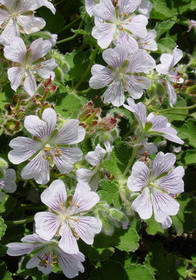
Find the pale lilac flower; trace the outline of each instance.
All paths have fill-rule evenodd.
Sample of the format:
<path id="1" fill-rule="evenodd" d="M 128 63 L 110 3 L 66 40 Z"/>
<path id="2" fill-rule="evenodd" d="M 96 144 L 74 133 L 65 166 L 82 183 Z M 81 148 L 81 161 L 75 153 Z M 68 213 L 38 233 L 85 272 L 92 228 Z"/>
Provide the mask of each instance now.
<path id="1" fill-rule="evenodd" d="M 85 0 L 85 8 L 88 14 L 91 16 L 93 15 L 93 10 L 96 5 L 96 4 L 100 2 L 100 0 Z"/>
<path id="2" fill-rule="evenodd" d="M 99 202 L 99 197 L 97 193 L 91 191 L 89 185 L 82 183 L 78 183 L 74 195 L 67 196 L 65 186 L 62 180 L 55 180 L 41 195 L 41 200 L 44 204 L 48 206 L 49 210 L 48 212 L 40 212 L 35 215 L 35 223 L 36 233 L 40 235 L 40 237 L 44 238 L 49 241 L 51 239 L 56 235 L 62 236 L 59 242 L 59 246 L 64 252 L 68 253 L 75 254 L 79 252 L 77 241 L 80 237 L 86 244 L 92 245 L 94 240 L 94 235 L 100 232 L 102 227 L 101 221 L 95 217 L 89 216 L 85 216 L 91 208 L 95 206 Z"/>
<path id="3" fill-rule="evenodd" d="M 189 32 L 190 32 L 193 27 L 195 27 L 196 29 L 196 21 L 194 20 L 190 20 L 189 25 L 188 33 Z"/>
<path id="4" fill-rule="evenodd" d="M 149 88 L 151 84 L 150 80 L 142 75 L 142 73 L 147 73 L 155 67 L 155 62 L 153 58 L 144 50 L 137 50 L 136 52 L 132 52 L 132 51 L 126 43 L 122 45 L 117 45 L 113 50 L 112 48 L 108 49 L 103 52 L 103 59 L 108 63 L 108 67 L 97 64 L 93 65 L 91 69 L 92 76 L 89 82 L 91 88 L 96 89 L 102 88 L 108 86 L 107 90 L 105 91 L 103 96 L 104 100 L 104 103 L 111 103 L 115 106 L 120 106 L 124 103 L 125 99 L 124 95 L 124 91 L 128 91 L 131 96 L 136 99 L 140 98 L 143 94 L 143 90 Z"/>
<path id="5" fill-rule="evenodd" d="M 144 15 L 145 15 L 148 19 L 153 6 L 151 2 L 148 0 L 142 0 L 142 1 L 138 9 L 138 12 Z"/>
<path id="6" fill-rule="evenodd" d="M 183 53 L 182 50 L 178 49 L 178 47 L 175 47 L 173 54 L 167 54 L 169 53 L 162 54 L 160 58 L 161 64 L 159 64 L 156 66 L 156 70 L 157 70 L 159 74 L 163 74 L 165 77 L 166 84 L 167 90 L 169 97 L 169 101 L 171 108 L 175 104 L 177 100 L 177 96 L 173 86 L 171 83 L 182 83 L 183 81 L 183 79 L 179 76 L 178 71 L 180 70 L 180 66 L 176 67 L 174 67 L 181 59 L 183 57 Z"/>
<path id="7" fill-rule="evenodd" d="M 4 177 L 0 179 L 0 189 L 1 189 L 6 192 L 11 193 L 15 192 L 17 187 L 16 182 L 15 184 L 16 178 L 16 173 L 14 169 L 9 169 L 5 170 L 5 175 Z M 4 199 L 4 195 L 1 191 L 0 194 L 0 202 Z"/>
<path id="8" fill-rule="evenodd" d="M 93 13 L 95 16 L 95 25 L 92 31 L 92 36 L 97 39 L 100 47 L 104 49 L 108 47 L 113 40 L 119 41 L 119 36 L 123 33 L 127 35 L 129 41 L 133 44 L 138 45 L 134 37 L 135 36 L 141 38 L 145 37 L 147 34 L 146 26 L 148 22 L 148 18 L 143 15 L 139 15 L 133 14 L 139 6 L 142 0 L 120 0 L 116 1 L 108 0 L 103 0 L 93 8 Z"/>
<path id="9" fill-rule="evenodd" d="M 177 131 L 173 128 L 171 126 L 166 117 L 152 113 L 150 113 L 147 117 L 146 114 L 146 109 L 145 105 L 141 102 L 135 104 L 134 100 L 130 98 L 127 99 L 128 105 L 124 104 L 123 106 L 134 114 L 139 124 L 143 131 L 144 132 L 148 135 L 160 135 L 169 140 L 170 141 L 180 144 L 181 144 L 185 143 L 177 136 Z"/>
<path id="10" fill-rule="evenodd" d="M 17 137 L 10 142 L 9 145 L 13 150 L 9 152 L 8 157 L 11 162 L 15 164 L 18 164 L 30 159 L 30 161 L 23 169 L 21 173 L 22 178 L 25 180 L 34 178 L 38 184 L 46 184 L 50 179 L 50 167 L 56 165 L 59 171 L 64 174 L 69 173 L 73 168 L 74 163 L 82 159 L 82 153 L 80 149 L 76 147 L 70 147 L 69 145 L 77 144 L 83 140 L 85 136 L 85 131 L 83 127 L 79 126 L 79 121 L 74 119 L 68 120 L 58 131 L 56 128 L 56 114 L 54 110 L 50 108 L 43 110 L 42 119 L 37 116 L 27 116 L 24 121 L 24 127 L 33 135 L 33 139 L 25 137 Z"/>
<path id="11" fill-rule="evenodd" d="M 77 170 L 76 173 L 77 178 L 78 182 L 82 182 L 86 183 L 90 185 L 92 190 L 96 191 L 99 184 L 100 178 L 100 166 L 103 160 L 107 157 L 107 159 L 110 155 L 111 150 L 112 152 L 113 146 L 111 146 L 110 141 L 109 143 L 108 141 L 104 143 L 106 149 L 104 149 L 98 144 L 95 149 L 95 151 L 91 151 L 86 154 L 85 158 L 88 163 L 94 167 L 91 170 L 83 168 Z"/>
<path id="12" fill-rule="evenodd" d="M 152 154 L 157 153 L 158 149 L 156 145 L 155 144 L 150 142 L 150 143 L 146 140 L 148 139 L 143 139 L 141 142 L 141 147 L 138 151 L 137 154 L 142 155 L 146 154 L 144 153 L 147 152 L 147 154 Z"/>
<path id="13" fill-rule="evenodd" d="M 37 85 L 36 81 L 35 74 L 43 78 L 43 79 L 47 79 L 51 77 L 53 79 L 55 75 L 52 70 L 57 66 L 54 59 L 44 60 L 44 56 L 51 50 L 52 45 L 49 40 L 44 40 L 40 38 L 32 42 L 28 49 L 26 47 L 23 40 L 19 37 L 15 37 L 15 38 L 11 45 L 4 47 L 4 56 L 8 59 L 14 62 L 13 67 L 8 69 L 8 78 L 11 83 L 11 87 L 15 92 L 19 86 L 23 84 L 24 89 L 30 96 L 34 95 L 37 89 Z"/>
<path id="14" fill-rule="evenodd" d="M 10 256 L 19 256 L 27 254 L 34 253 L 34 256 L 26 263 L 26 268 L 29 269 L 36 267 L 44 274 L 48 274 L 52 272 L 54 264 L 59 262 L 60 265 L 64 274 L 68 278 L 73 278 L 77 276 L 80 272 L 84 273 L 84 268 L 82 264 L 81 264 L 85 259 L 83 254 L 79 252 L 76 254 L 66 254 L 63 250 L 59 248 L 58 243 L 55 239 L 48 241 L 43 238 L 41 238 L 36 234 L 31 234 L 33 235 L 28 235 L 21 239 L 22 242 L 16 242 L 7 244 L 8 249 L 6 253 Z"/>
<path id="15" fill-rule="evenodd" d="M 175 199 L 176 196 L 184 191 L 184 183 L 182 179 L 184 175 L 184 168 L 180 166 L 176 168 L 172 168 L 176 160 L 176 156 L 170 153 L 164 154 L 160 151 L 155 158 L 151 171 L 144 162 L 136 162 L 133 166 L 131 176 L 128 178 L 127 185 L 130 190 L 134 192 L 141 192 L 141 194 L 133 201 L 132 205 L 132 209 L 138 213 L 142 219 L 149 219 L 152 215 L 154 209 L 154 216 L 156 221 L 162 224 L 162 228 L 167 228 L 171 226 L 172 222 L 171 218 L 169 216 L 177 215 L 179 208 L 179 203 Z"/>
<path id="16" fill-rule="evenodd" d="M 139 48 L 146 49 L 144 50 L 151 51 L 156 51 L 158 49 L 156 41 L 154 40 L 156 37 L 156 30 L 153 29 L 148 32 L 146 37 L 139 39 L 138 42 Z"/>
<path id="17" fill-rule="evenodd" d="M 35 0 L 31 1 L 27 0 L 0 0 L 0 25 L 4 29 L 0 36 L 0 43 L 4 45 L 9 45 L 15 36 L 20 37 L 20 32 L 30 34 L 38 31 L 44 27 L 46 23 L 42 18 L 38 17 L 34 17 L 34 10 L 42 6 L 46 6 L 54 12 L 55 12 L 55 8 L 49 1 L 43 0 Z"/>

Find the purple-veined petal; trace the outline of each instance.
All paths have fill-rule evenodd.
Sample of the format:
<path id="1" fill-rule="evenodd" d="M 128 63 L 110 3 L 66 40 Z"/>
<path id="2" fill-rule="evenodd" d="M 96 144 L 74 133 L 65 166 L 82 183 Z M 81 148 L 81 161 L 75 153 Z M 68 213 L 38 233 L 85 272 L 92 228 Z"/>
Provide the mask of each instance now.
<path id="1" fill-rule="evenodd" d="M 179 194 L 183 192 L 184 190 L 184 183 L 182 179 L 182 176 L 183 178 L 185 172 L 183 167 L 181 166 L 179 166 L 174 169 L 170 170 L 168 174 L 163 177 L 162 176 L 159 180 L 159 184 L 161 188 L 169 193 L 174 194 Z"/>
<path id="2" fill-rule="evenodd" d="M 112 71 L 108 68 L 104 66 L 97 64 L 96 64 L 92 66 L 91 71 L 92 75 L 93 75 L 90 79 L 89 84 L 91 88 L 96 89 L 102 88 L 108 85 L 113 79 L 112 75 Z"/>
<path id="3" fill-rule="evenodd" d="M 172 215 L 176 215 L 178 213 L 179 209 L 179 203 L 173 198 L 169 196 L 169 195 L 157 190 L 153 192 L 152 200 L 155 218 L 156 221 L 162 223 L 166 220 L 166 216 Z"/>
<path id="4" fill-rule="evenodd" d="M 15 38 L 15 37 L 19 37 L 20 35 L 19 29 L 17 23 L 16 25 L 16 21 L 12 19 L 11 18 L 7 25 L 3 31 L 0 36 L 0 44 L 7 46 L 9 46 L 11 43 Z"/>
<path id="5" fill-rule="evenodd" d="M 35 10 L 43 6 L 44 6 L 51 10 L 52 13 L 55 14 L 56 10 L 53 4 L 50 2 L 46 0 L 33 0 L 35 1 L 31 2 L 31 10 Z"/>
<path id="6" fill-rule="evenodd" d="M 64 274 L 67 278 L 72 278 L 76 277 L 79 273 L 79 272 L 83 273 L 84 272 L 84 268 L 82 264 L 80 263 L 83 262 L 85 260 L 84 256 L 82 253 L 74 254 L 67 254 L 62 251 L 63 250 L 59 250 L 55 252 L 60 265 Z"/>
<path id="7" fill-rule="evenodd" d="M 107 1 L 109 0 L 102 0 L 100 3 L 95 6 L 93 10 L 93 15 L 94 13 L 95 17 L 98 17 L 110 22 L 111 20 L 112 22 L 115 17 L 116 17 L 115 12 L 115 8 L 111 0 Z"/>
<path id="8" fill-rule="evenodd" d="M 100 232 L 102 228 L 102 224 L 100 220 L 94 217 L 86 216 L 81 216 L 80 215 L 79 220 L 74 226 L 74 229 L 82 240 L 89 245 L 92 245 L 93 243 L 95 234 L 101 233 Z"/>
<path id="9" fill-rule="evenodd" d="M 52 255 L 49 253 L 48 252 L 47 248 L 45 248 L 40 251 L 27 262 L 26 267 L 28 269 L 30 269 L 36 267 L 43 273 L 47 275 L 48 274 L 52 272 L 52 264 L 53 258 L 52 260 Z M 44 266 L 41 262 L 41 260 L 45 260 L 48 261 L 43 264 L 45 264 Z"/>
<path id="10" fill-rule="evenodd" d="M 9 152 L 8 157 L 11 162 L 15 164 L 18 164 L 25 161 L 31 157 L 33 155 L 41 148 L 41 144 L 29 138 L 25 137 L 16 137 L 10 141 L 9 146 L 14 149 L 13 150 Z"/>
<path id="11" fill-rule="evenodd" d="M 52 213 L 48 212 L 37 212 L 34 218 L 35 222 L 35 230 L 38 235 L 42 238 L 49 241 L 50 240 L 51 240 L 56 233 L 59 228 L 60 224 L 60 219 L 58 219 L 58 216 Z"/>
<path id="12" fill-rule="evenodd" d="M 45 129 L 43 136 L 49 137 L 50 136 L 51 136 L 54 130 L 56 125 L 56 121 L 57 117 L 56 116 L 56 111 L 55 113 L 54 109 L 50 108 L 47 108 L 43 111 L 42 118 L 46 123 L 47 125 L 46 124 Z"/>
<path id="13" fill-rule="evenodd" d="M 40 119 L 38 116 L 30 115 L 31 116 L 26 116 L 24 121 L 24 125 L 27 131 L 28 131 L 34 136 L 40 139 L 44 136 L 45 136 L 45 132 L 47 131 L 47 123 Z"/>
<path id="14" fill-rule="evenodd" d="M 41 247 L 43 242 L 44 243 L 46 240 L 45 240 L 41 238 L 40 237 L 40 236 L 35 233 L 32 233 L 34 234 L 30 234 L 25 236 L 21 239 L 22 242 L 31 243 L 37 243 L 35 244 L 36 246 L 39 242 Z"/>
<path id="15" fill-rule="evenodd" d="M 25 243 L 17 242 L 13 242 L 15 243 L 10 243 L 6 245 L 8 247 L 7 254 L 10 256 L 20 256 L 22 255 L 31 253 L 32 251 L 36 249 L 36 245 L 35 244 Z"/>
<path id="16" fill-rule="evenodd" d="M 79 169 L 76 172 L 76 176 L 78 181 L 80 182 L 80 181 L 85 183 L 89 183 L 90 182 L 93 175 L 94 175 L 94 171 L 92 170 L 87 169 L 83 168 Z"/>
<path id="17" fill-rule="evenodd" d="M 33 62 L 41 58 L 42 57 L 44 57 L 51 49 L 52 45 L 50 41 L 48 40 L 43 40 L 43 38 L 40 38 L 36 40 L 31 43 L 30 47 L 32 55 L 32 62 Z"/>
<path id="18" fill-rule="evenodd" d="M 11 67 L 10 69 L 9 67 L 7 74 L 8 72 L 8 78 L 11 83 L 11 88 L 15 91 L 17 91 L 17 88 L 22 84 L 22 80 L 24 76 L 25 72 L 23 68 L 21 67 Z"/>
<path id="19" fill-rule="evenodd" d="M 121 67 L 125 61 L 126 61 L 129 54 L 130 53 L 128 44 L 121 45 L 119 44 L 113 49 L 110 48 L 105 50 L 102 55 L 104 60 L 106 61 L 108 65 L 115 69 L 116 68 Z"/>
<path id="20" fill-rule="evenodd" d="M 129 53 L 134 52 L 136 52 L 138 49 L 138 44 L 136 40 L 136 39 L 133 38 L 130 33 L 127 32 L 122 30 L 118 30 L 117 37 L 117 38 L 118 39 L 114 40 L 114 44 L 118 46 L 119 45 L 124 45 L 126 48 L 126 45 L 129 49 Z"/>
<path id="21" fill-rule="evenodd" d="M 26 16 L 27 15 L 21 15 L 17 17 L 17 21 L 19 24 L 23 29 L 26 34 L 29 34 L 37 32 L 41 30 L 46 24 L 45 20 L 39 17 L 35 17 L 30 15 Z"/>
<path id="22" fill-rule="evenodd" d="M 145 186 L 147 182 L 150 172 L 149 168 L 147 167 L 145 163 L 141 162 L 136 162 L 133 166 L 131 176 L 129 176 L 127 183 L 128 188 L 132 191 L 137 192 L 141 191 Z"/>
<path id="23" fill-rule="evenodd" d="M 32 179 L 34 178 L 37 183 L 40 184 L 47 184 L 50 179 L 50 171 L 49 164 L 48 160 L 44 159 L 43 156 L 43 152 L 41 151 L 22 169 L 21 176 L 24 180 Z"/>
<path id="24" fill-rule="evenodd" d="M 26 57 L 26 54 L 27 50 L 24 42 L 21 38 L 17 37 L 14 37 L 14 40 L 12 44 L 4 48 L 4 55 L 7 59 L 12 61 L 14 62 L 23 63 Z"/>
<path id="25" fill-rule="evenodd" d="M 24 82 L 24 86 L 23 87 L 26 92 L 31 96 L 33 96 L 35 93 L 37 89 L 37 85 L 36 80 L 34 76 L 31 71 L 27 70 L 29 71 L 26 71 L 26 77 Z"/>
<path id="26" fill-rule="evenodd" d="M 61 238 L 58 244 L 61 249 L 66 253 L 71 254 L 75 254 L 79 253 L 79 250 L 76 238 L 73 234 L 70 228 L 67 224 L 64 223 L 61 227 L 59 233 L 61 237 Z"/>
<path id="27" fill-rule="evenodd" d="M 156 178 L 162 174 L 169 171 L 173 166 L 176 160 L 176 156 L 174 154 L 170 153 L 168 153 L 164 154 L 163 152 L 159 152 L 156 156 L 153 163 L 152 177 L 155 178 Z"/>
<path id="28" fill-rule="evenodd" d="M 137 99 L 141 98 L 141 97 L 143 94 L 143 90 L 149 88 L 151 84 L 151 81 L 147 78 L 142 76 L 126 75 L 125 78 L 126 84 L 125 82 L 125 87 L 127 91 L 128 91 L 132 98 Z"/>
<path id="29" fill-rule="evenodd" d="M 60 205 L 60 203 L 66 204 L 67 196 L 65 186 L 62 180 L 54 180 L 47 189 L 42 192 L 41 197 L 41 201 L 51 209 L 58 212 Z"/>
<path id="30" fill-rule="evenodd" d="M 100 199 L 98 194 L 96 192 L 92 191 L 89 189 L 89 185 L 82 183 L 84 182 L 79 182 L 75 191 L 72 201 L 72 207 L 71 205 L 69 209 L 70 215 L 71 215 L 88 211 L 92 208 L 98 203 Z"/>
<path id="31" fill-rule="evenodd" d="M 138 9 L 138 12 L 144 15 L 145 15 L 148 19 L 153 6 L 152 3 L 148 0 L 142 0 L 141 4 Z"/>
<path id="32" fill-rule="evenodd" d="M 145 125 L 146 121 L 147 121 L 146 116 L 146 109 L 145 105 L 141 102 L 140 102 L 136 104 L 135 105 L 135 101 L 131 98 L 127 98 L 128 105 L 124 104 L 123 106 L 130 111 L 135 114 L 136 117 L 139 123 L 142 123 L 142 125 Z"/>
<path id="33" fill-rule="evenodd" d="M 132 206 L 131 206 L 134 211 L 138 212 L 139 216 L 143 219 L 149 219 L 152 215 L 152 205 L 151 203 L 149 189 L 147 188 L 145 188 L 141 194 L 133 201 Z"/>
<path id="34" fill-rule="evenodd" d="M 53 144 L 62 145 L 68 145 L 80 143 L 84 138 L 85 136 L 85 130 L 83 127 L 79 126 L 79 121 L 75 119 L 70 119 L 72 120 L 68 120 L 53 138 L 52 141 Z"/>
<path id="35" fill-rule="evenodd" d="M 140 38 L 143 38 L 147 36 L 147 32 L 146 25 L 148 24 L 148 20 L 145 16 L 141 15 L 132 15 L 130 18 L 122 23 L 122 27 L 127 30 L 134 34 L 136 36 Z"/>
<path id="36" fill-rule="evenodd" d="M 112 23 L 105 23 L 104 21 L 104 23 L 97 25 L 99 26 L 94 26 L 92 30 L 92 36 L 96 39 L 99 46 L 103 49 L 107 48 L 109 46 L 113 39 L 116 29 L 116 25 Z"/>
<path id="37" fill-rule="evenodd" d="M 4 24 L 3 23 L 8 21 L 10 17 L 10 13 L 7 13 L 9 12 L 4 9 L 0 8 L 0 25 Z"/>
<path id="38" fill-rule="evenodd" d="M 128 68 L 127 68 L 126 72 L 138 73 L 145 72 L 143 73 L 147 73 L 151 70 L 154 69 L 156 65 L 155 60 L 144 50 L 140 49 L 130 55 L 129 60 Z"/>
<path id="39" fill-rule="evenodd" d="M 174 105 L 175 105 L 177 101 L 177 95 L 174 88 L 169 81 L 166 81 L 167 91 L 169 99 L 169 103 L 172 108 L 173 106 Z"/>
<path id="40" fill-rule="evenodd" d="M 157 129 L 156 130 L 156 131 L 162 134 L 163 134 L 163 136 L 167 139 L 171 141 L 182 145 L 183 143 L 184 145 L 184 141 L 183 141 L 177 136 L 177 132 L 174 128 L 170 127 L 163 127 L 165 128 Z"/>
<path id="41" fill-rule="evenodd" d="M 124 90 L 121 81 L 116 81 L 114 80 L 108 87 L 106 91 L 105 91 L 103 96 L 104 100 L 104 103 L 111 103 L 115 106 L 119 107 L 119 106 L 123 105 L 124 101 L 125 101 L 124 92 Z"/>
<path id="42" fill-rule="evenodd" d="M 55 156 L 54 159 L 56 165 L 59 171 L 64 174 L 69 173 L 73 168 L 73 164 L 82 159 L 82 151 L 78 148 L 65 148 L 59 147 L 58 149 L 61 154 L 59 155 L 61 156 Z M 55 152 L 55 149 L 53 149 L 53 152 Z"/>
<path id="43" fill-rule="evenodd" d="M 54 59 L 51 59 L 41 62 L 41 65 L 37 70 L 38 75 L 44 79 L 50 78 L 50 76 L 52 80 L 54 79 L 55 75 L 53 71 L 52 70 L 56 68 L 57 64 L 56 64 Z"/>
<path id="44" fill-rule="evenodd" d="M 173 51 L 173 56 L 172 65 L 171 63 L 170 68 L 172 68 L 180 61 L 183 56 L 183 51 L 177 48 L 179 47 L 176 46 Z"/>
<path id="45" fill-rule="evenodd" d="M 104 158 L 106 153 L 106 150 L 101 147 L 100 144 L 98 144 L 95 149 L 95 151 L 88 152 L 85 157 L 86 160 L 93 166 L 98 166 Z"/>
<path id="46" fill-rule="evenodd" d="M 141 4 L 141 0 L 119 0 L 118 3 L 119 10 L 119 14 L 130 14 L 134 12 L 139 6 Z"/>
<path id="47" fill-rule="evenodd" d="M 167 127 L 168 121 L 166 117 L 159 115 L 155 115 L 154 113 L 150 113 L 147 118 L 147 122 L 151 122 L 152 124 L 152 129 L 151 127 L 152 132 L 153 130 L 157 131 L 155 130 L 160 130 L 160 132 L 162 128 Z"/>

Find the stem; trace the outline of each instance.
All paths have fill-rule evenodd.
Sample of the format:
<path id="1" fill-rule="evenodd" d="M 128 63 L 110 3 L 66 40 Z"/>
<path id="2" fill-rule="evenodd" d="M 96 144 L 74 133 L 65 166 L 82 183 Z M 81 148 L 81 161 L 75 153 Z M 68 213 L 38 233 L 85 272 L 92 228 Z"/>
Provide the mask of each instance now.
<path id="1" fill-rule="evenodd" d="M 138 138 L 135 144 L 136 144 L 134 148 L 133 149 L 131 157 L 127 166 L 123 174 L 123 176 L 126 176 L 127 172 L 128 174 L 129 169 L 131 166 L 135 158 L 137 152 L 140 147 L 141 146 L 136 145 L 140 143 L 141 143 L 142 139 L 144 138 L 144 134 L 142 133 L 140 137 L 138 137 Z"/>
<path id="2" fill-rule="evenodd" d="M 159 110 L 159 112 L 164 112 L 171 111 L 175 109 L 184 110 L 188 110 L 186 109 L 190 110 L 196 108 L 196 104 L 193 104 L 195 105 L 184 107 L 179 107 L 171 108 L 167 109 Z"/>
<path id="3" fill-rule="evenodd" d="M 24 209 L 29 210 L 37 210 L 35 211 L 40 210 L 46 210 L 47 208 L 45 205 L 37 206 L 25 204 L 21 204 L 20 206 Z"/>
<path id="4" fill-rule="evenodd" d="M 94 51 L 94 53 L 90 61 L 89 65 L 86 70 L 82 76 L 80 80 L 76 85 L 74 89 L 77 90 L 77 89 L 81 84 L 88 74 L 91 68 L 93 63 L 94 63 L 95 58 L 97 54 L 98 48 L 98 44 L 96 48 Z"/>
<path id="5" fill-rule="evenodd" d="M 12 226 L 28 223 L 30 223 L 34 221 L 34 217 L 27 217 L 27 218 L 20 220 L 10 221 L 8 221 L 4 222 L 8 225 L 6 226 Z"/>
<path id="6" fill-rule="evenodd" d="M 71 40 L 75 38 L 78 34 L 74 34 L 73 36 L 66 38 L 62 40 L 56 42 L 56 44 L 60 44 Z"/>
<path id="7" fill-rule="evenodd" d="M 64 31 L 70 27 L 75 23 L 81 18 L 79 15 L 78 17 L 68 24 L 61 29 L 58 33 L 62 32 L 63 31 Z"/>

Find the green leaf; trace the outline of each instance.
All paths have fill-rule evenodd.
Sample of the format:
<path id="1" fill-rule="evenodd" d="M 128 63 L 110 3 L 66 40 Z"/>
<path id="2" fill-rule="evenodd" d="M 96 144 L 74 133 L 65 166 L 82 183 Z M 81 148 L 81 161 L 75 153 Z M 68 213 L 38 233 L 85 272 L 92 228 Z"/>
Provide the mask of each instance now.
<path id="1" fill-rule="evenodd" d="M 179 234 L 192 232 L 196 227 L 196 210 L 195 205 L 196 201 L 195 197 L 189 194 L 185 193 L 178 198 L 178 202 L 180 203 L 180 207 L 179 211 L 176 216 L 172 216 L 173 226 L 174 226 L 177 233 Z"/>
<path id="2" fill-rule="evenodd" d="M 99 189 L 98 193 L 100 196 L 101 200 L 105 201 L 109 204 L 113 204 L 116 208 L 120 208 L 121 206 L 119 191 L 118 182 L 116 181 L 109 181 L 111 180 L 105 181 L 107 180 L 104 179 L 100 180 L 100 186 L 99 184 L 100 191 Z"/>
<path id="3" fill-rule="evenodd" d="M 130 280 L 153 280 L 155 279 L 147 267 L 143 265 L 139 264 L 128 264 L 130 265 L 125 265 L 125 269 L 128 275 Z"/>
<path id="4" fill-rule="evenodd" d="M 174 108 L 172 108 L 172 110 L 160 112 L 160 114 L 168 118 L 169 122 L 176 121 L 178 120 L 181 121 L 185 120 L 186 116 L 187 118 L 188 113 L 188 109 L 182 110 L 177 108 L 180 107 L 186 107 L 187 105 L 186 101 L 181 97 L 179 96 Z"/>
<path id="5" fill-rule="evenodd" d="M 165 53 L 169 52 L 175 48 L 176 44 L 176 43 L 173 39 L 169 37 L 167 37 L 160 39 L 158 42 L 158 49 L 161 53 Z"/>
<path id="6" fill-rule="evenodd" d="M 196 163 L 196 149 L 192 149 L 194 150 L 187 150 L 185 154 L 184 161 L 185 159 L 185 164 L 188 165 L 195 165 Z"/>
<path id="7" fill-rule="evenodd" d="M 3 280 L 10 280 L 14 279 L 12 277 L 11 271 L 10 273 L 7 269 L 7 267 L 5 263 L 6 262 L 0 262 L 0 279 Z"/>
<path id="8" fill-rule="evenodd" d="M 93 246 L 88 246 L 89 248 L 87 254 L 88 258 L 93 261 L 106 261 L 108 259 L 114 254 L 115 250 L 113 247 L 105 248 L 96 248 Z"/>
<path id="9" fill-rule="evenodd" d="M 178 135 L 182 140 L 186 140 L 187 139 L 189 144 L 195 148 L 196 148 L 196 120 L 191 118 L 187 120 L 186 120 L 182 126 L 178 129 Z"/>
<path id="10" fill-rule="evenodd" d="M 3 236 L 4 236 L 7 226 L 4 222 L 3 218 L 1 216 L 0 219 L 0 241 Z"/>
<path id="11" fill-rule="evenodd" d="M 8 196 L 10 195 L 5 195 L 4 199 L 0 204 L 0 214 L 4 214 L 4 216 L 6 216 L 11 212 L 13 211 L 15 206 L 16 206 L 17 200 L 13 197 Z"/>
<path id="12" fill-rule="evenodd" d="M 120 264 L 120 263 L 113 261 L 105 263 L 104 263 L 101 268 L 95 269 L 91 272 L 89 280 L 110 280 L 108 279 L 117 280 L 127 280 L 129 279 L 126 272 Z"/>
<path id="13" fill-rule="evenodd" d="M 120 240 L 118 246 L 115 247 L 119 249 L 119 250 L 129 252 L 135 252 L 139 246 L 139 243 L 140 237 L 137 233 L 135 229 L 131 228 L 128 229 L 128 230 L 124 235 L 120 236 Z"/>
<path id="14" fill-rule="evenodd" d="M 175 17 L 171 20 L 172 19 L 162 21 L 159 23 L 157 23 L 156 28 L 157 35 L 156 39 L 160 38 L 162 34 L 163 35 L 166 32 L 172 28 L 176 21 L 177 17 Z"/>
<path id="15" fill-rule="evenodd" d="M 157 221 L 153 218 L 155 217 L 151 217 L 150 219 L 146 221 L 147 225 L 146 232 L 150 235 L 154 235 L 158 233 L 164 233 L 164 230 L 162 228 L 160 223 L 156 222 Z"/>

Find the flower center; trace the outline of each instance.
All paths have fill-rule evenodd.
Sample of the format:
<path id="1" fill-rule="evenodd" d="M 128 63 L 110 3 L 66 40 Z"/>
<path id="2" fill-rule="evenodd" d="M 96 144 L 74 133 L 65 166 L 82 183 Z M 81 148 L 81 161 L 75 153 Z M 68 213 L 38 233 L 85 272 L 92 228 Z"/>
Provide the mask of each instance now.
<path id="1" fill-rule="evenodd" d="M 53 166 L 54 166 L 55 163 L 54 158 L 55 157 L 60 157 L 61 153 L 61 152 L 57 145 L 56 144 L 54 145 L 55 149 L 53 148 L 48 144 L 46 144 L 43 150 L 45 153 L 46 154 L 42 155 L 43 158 L 49 161 L 50 165 Z"/>

